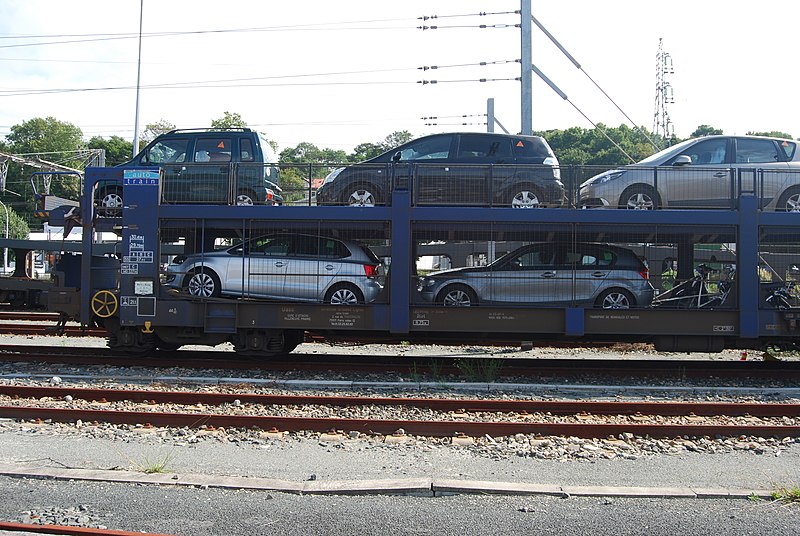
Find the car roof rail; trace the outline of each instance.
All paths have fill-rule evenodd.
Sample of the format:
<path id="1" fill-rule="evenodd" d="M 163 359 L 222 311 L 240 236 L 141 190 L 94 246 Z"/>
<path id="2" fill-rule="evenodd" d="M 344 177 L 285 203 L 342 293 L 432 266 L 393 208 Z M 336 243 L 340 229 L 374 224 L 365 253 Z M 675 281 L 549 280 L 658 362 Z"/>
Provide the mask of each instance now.
<path id="1" fill-rule="evenodd" d="M 190 128 L 174 129 L 166 132 L 166 134 L 190 132 L 226 132 L 230 131 L 237 132 L 252 132 L 251 128 L 245 127 L 200 127 L 196 128 Z"/>

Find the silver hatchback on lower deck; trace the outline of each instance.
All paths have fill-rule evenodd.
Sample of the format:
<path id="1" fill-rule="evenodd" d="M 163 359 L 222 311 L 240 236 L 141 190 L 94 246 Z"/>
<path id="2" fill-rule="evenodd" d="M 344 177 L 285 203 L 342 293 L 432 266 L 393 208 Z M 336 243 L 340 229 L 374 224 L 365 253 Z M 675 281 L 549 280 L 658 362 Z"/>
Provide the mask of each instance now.
<path id="1" fill-rule="evenodd" d="M 574 305 L 593 306 L 611 309 L 623 309 L 649 306 L 654 296 L 654 289 L 649 280 L 648 269 L 633 251 L 618 246 L 592 243 L 561 244 L 557 243 L 532 243 L 512 251 L 486 266 L 454 269 L 433 273 L 419 279 L 418 290 L 424 301 L 446 306 L 470 306 L 478 304 L 516 305 L 529 304 L 566 306 Z"/>
<path id="2" fill-rule="evenodd" d="M 252 239 L 226 249 L 178 256 L 167 268 L 166 286 L 183 291 L 192 296 L 207 298 L 222 296 L 351 305 L 374 302 L 384 287 L 384 268 L 379 259 L 368 247 L 353 241 L 306 234 L 273 234 Z"/>

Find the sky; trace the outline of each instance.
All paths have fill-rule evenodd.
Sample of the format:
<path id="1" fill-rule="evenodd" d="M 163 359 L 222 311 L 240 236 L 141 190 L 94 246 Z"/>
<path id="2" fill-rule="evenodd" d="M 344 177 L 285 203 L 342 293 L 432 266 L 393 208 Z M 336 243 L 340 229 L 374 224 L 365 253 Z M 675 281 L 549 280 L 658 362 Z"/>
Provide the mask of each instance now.
<path id="1" fill-rule="evenodd" d="M 12 126 L 33 118 L 50 116 L 79 126 L 85 137 L 117 135 L 132 141 L 135 131 L 140 8 L 143 4 L 139 117 L 140 132 L 149 123 L 166 120 L 181 128 L 207 127 L 226 112 L 238 113 L 250 127 L 265 133 L 282 150 L 304 142 L 349 152 L 361 142 L 378 142 L 394 131 L 407 130 L 415 136 L 448 131 L 485 131 L 486 100 L 493 97 L 496 117 L 510 132 L 520 132 L 520 59 L 519 0 L 360 0 L 287 2 L 246 0 L 0 0 L 0 137 L 8 134 Z M 630 124 L 628 118 L 651 131 L 656 107 L 656 57 L 660 42 L 673 61 L 674 74 L 668 75 L 675 99 L 667 108 L 677 137 L 688 137 L 699 125 L 708 124 L 732 135 L 753 131 L 783 131 L 800 138 L 800 108 L 794 103 L 796 22 L 800 19 L 800 1 L 770 5 L 743 0 L 573 0 L 566 2 L 531 0 L 532 13 L 582 66 L 578 70 L 535 25 L 532 30 L 533 63 L 570 98 L 566 102 L 534 74 L 532 105 L 534 130 Z"/>

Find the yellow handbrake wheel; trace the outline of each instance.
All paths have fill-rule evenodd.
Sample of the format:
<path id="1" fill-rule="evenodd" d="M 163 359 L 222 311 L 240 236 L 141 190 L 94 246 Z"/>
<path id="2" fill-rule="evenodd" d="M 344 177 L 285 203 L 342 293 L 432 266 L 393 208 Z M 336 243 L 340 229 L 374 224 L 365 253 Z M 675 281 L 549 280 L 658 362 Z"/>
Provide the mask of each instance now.
<path id="1" fill-rule="evenodd" d="M 91 303 L 92 312 L 97 316 L 101 318 L 107 318 L 112 316 L 118 311 L 118 300 L 115 294 L 109 290 L 98 290 L 93 297 Z"/>

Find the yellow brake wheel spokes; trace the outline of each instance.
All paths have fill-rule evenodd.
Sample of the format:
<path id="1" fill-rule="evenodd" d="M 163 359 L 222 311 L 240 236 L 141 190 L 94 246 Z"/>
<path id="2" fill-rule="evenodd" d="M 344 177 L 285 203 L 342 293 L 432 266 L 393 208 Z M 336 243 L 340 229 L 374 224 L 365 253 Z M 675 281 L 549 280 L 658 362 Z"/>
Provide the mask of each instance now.
<path id="1" fill-rule="evenodd" d="M 117 312 L 118 306 L 118 300 L 115 294 L 109 290 L 100 290 L 95 293 L 92 299 L 91 304 L 92 312 L 97 316 L 101 318 L 107 318 L 112 316 Z"/>

